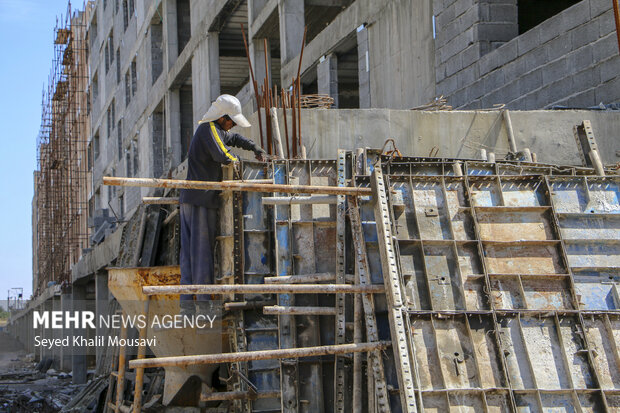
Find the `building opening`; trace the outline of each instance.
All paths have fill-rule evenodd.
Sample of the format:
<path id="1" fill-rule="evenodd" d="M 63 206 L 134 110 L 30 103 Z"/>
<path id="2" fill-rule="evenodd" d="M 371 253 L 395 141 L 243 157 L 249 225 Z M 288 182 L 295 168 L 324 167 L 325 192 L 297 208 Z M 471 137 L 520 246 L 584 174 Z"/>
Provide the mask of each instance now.
<path id="1" fill-rule="evenodd" d="M 518 0 L 518 18 L 519 34 L 523 34 L 529 30 L 555 15 L 577 3 L 582 0 L 548 0 L 544 1 L 536 0 Z"/>

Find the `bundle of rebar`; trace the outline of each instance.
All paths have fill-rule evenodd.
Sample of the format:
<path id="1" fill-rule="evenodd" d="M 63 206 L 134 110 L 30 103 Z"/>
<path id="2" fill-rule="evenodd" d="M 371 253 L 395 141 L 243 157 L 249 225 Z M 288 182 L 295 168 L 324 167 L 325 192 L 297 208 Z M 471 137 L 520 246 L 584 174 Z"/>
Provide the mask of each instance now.
<path id="1" fill-rule="evenodd" d="M 257 112 L 259 124 L 259 132 L 261 145 L 269 155 L 276 155 L 283 156 L 283 153 L 278 154 L 276 138 L 274 140 L 274 131 L 275 127 L 272 112 L 281 109 L 284 122 L 284 138 L 286 145 L 286 158 L 305 158 L 305 148 L 302 142 L 301 123 L 301 108 L 314 107 L 319 106 L 304 106 L 302 102 L 318 102 L 318 98 L 305 98 L 301 94 L 301 66 L 306 40 L 307 26 L 304 31 L 298 67 L 297 76 L 291 80 L 291 86 L 289 90 L 282 88 L 278 89 L 276 85 L 270 86 L 269 77 L 268 47 L 266 39 L 264 39 L 264 53 L 265 76 L 261 85 L 255 79 L 246 36 L 243 23 L 240 23 L 245 48 L 249 66 L 252 83 L 257 104 Z M 289 109 L 291 118 L 290 135 L 287 115 Z M 260 111 L 264 111 L 265 130 L 263 134 L 263 119 Z M 319 95 L 307 95 L 311 96 L 321 96 Z"/>

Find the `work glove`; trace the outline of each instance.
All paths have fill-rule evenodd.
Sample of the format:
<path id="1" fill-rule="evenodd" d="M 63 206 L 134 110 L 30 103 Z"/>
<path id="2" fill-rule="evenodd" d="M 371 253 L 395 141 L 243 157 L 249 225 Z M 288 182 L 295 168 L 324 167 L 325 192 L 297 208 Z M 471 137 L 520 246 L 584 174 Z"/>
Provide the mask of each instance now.
<path id="1" fill-rule="evenodd" d="M 262 148 L 258 147 L 256 147 L 254 151 L 255 156 L 258 161 L 265 162 L 267 161 L 267 154 Z"/>

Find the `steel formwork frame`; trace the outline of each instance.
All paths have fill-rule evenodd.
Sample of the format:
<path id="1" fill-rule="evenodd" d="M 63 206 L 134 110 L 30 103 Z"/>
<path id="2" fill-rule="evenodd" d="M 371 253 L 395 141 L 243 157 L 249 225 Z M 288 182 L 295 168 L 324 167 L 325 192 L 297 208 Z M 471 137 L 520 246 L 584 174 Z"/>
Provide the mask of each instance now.
<path id="1" fill-rule="evenodd" d="M 37 259 L 34 294 L 38 296 L 50 281 L 60 284 L 71 281 L 71 266 L 79 259 L 82 249 L 88 246 L 88 206 L 89 174 L 87 145 L 88 127 L 87 91 L 88 87 L 87 43 L 86 38 L 88 17 L 93 2 L 85 3 L 82 11 L 73 11 L 69 1 L 66 15 L 57 20 L 54 34 L 52 67 L 47 86 L 42 95 L 42 114 L 40 131 L 37 139 L 38 169 L 35 180 L 36 202 L 36 233 L 34 249 Z"/>

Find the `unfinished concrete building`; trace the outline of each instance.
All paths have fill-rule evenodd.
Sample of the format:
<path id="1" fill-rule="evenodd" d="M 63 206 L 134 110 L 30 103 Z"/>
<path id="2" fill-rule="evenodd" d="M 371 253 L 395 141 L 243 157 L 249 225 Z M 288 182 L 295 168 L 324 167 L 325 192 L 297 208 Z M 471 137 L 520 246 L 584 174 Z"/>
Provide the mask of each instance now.
<path id="1" fill-rule="evenodd" d="M 269 88 L 290 90 L 299 70 L 301 95 L 328 94 L 334 101 L 331 109 L 300 109 L 298 128 L 309 159 L 243 164 L 244 179 L 363 188 L 380 181 L 392 189 L 384 206 L 390 218 L 381 224 L 370 198 L 359 197 L 359 216 L 349 214 L 353 200 L 340 197 L 323 206 L 263 207 L 270 194 L 223 193 L 231 214 L 222 219 L 219 275 L 221 284 L 263 283 L 265 277 L 330 274 L 321 282 L 358 284 L 352 274 L 367 271 L 370 283 L 387 288 L 375 293 L 377 312 L 368 310 L 366 324 L 376 317 L 380 334 L 364 328 L 365 352 L 382 350 L 402 337 L 408 347 L 375 359 L 334 353 L 304 362 L 231 362 L 238 373 L 226 388 L 208 395 L 186 377 L 161 383 L 153 375 L 143 401 L 148 403 L 164 385 L 164 404 L 200 403 L 231 398 L 232 411 L 350 411 L 405 411 L 458 408 L 476 411 L 514 411 L 525 406 L 539 411 L 564 403 L 579 404 L 584 411 L 613 411 L 618 404 L 616 370 L 608 381 L 606 367 L 589 354 L 596 351 L 616 361 L 610 349 L 618 330 L 613 313 L 620 305 L 617 294 L 618 260 L 617 236 L 618 178 L 595 178 L 600 170 L 611 175 L 620 157 L 620 115 L 614 111 L 518 111 L 558 106 L 581 108 L 620 101 L 620 61 L 611 2 L 602 0 L 554 1 L 548 8 L 525 0 L 328 0 L 99 0 L 87 3 L 82 39 L 88 46 L 88 83 L 79 90 L 85 98 L 88 152 L 86 194 L 80 208 L 81 235 L 59 278 L 46 270 L 36 272 L 36 300 L 13 318 L 14 333 L 41 358 L 53 357 L 57 367 L 73 371 L 74 382 L 85 382 L 89 368 L 95 368 L 100 393 L 111 371 L 119 371 L 117 350 L 98 349 L 84 355 L 33 349 L 32 309 L 92 310 L 102 315 L 121 311 L 119 290 L 126 286 L 144 300 L 142 284 L 122 285 L 137 274 L 108 267 L 163 267 L 147 270 L 155 285 L 161 277 L 178 278 L 179 224 L 176 206 L 145 206 L 143 197 L 175 197 L 173 189 L 103 185 L 104 176 L 184 178 L 187 152 L 196 124 L 219 93 L 236 94 L 253 126 L 241 132 L 257 141 L 268 131 L 259 129 L 259 115 L 240 23 L 244 25 L 254 77 Z M 265 292 L 258 307 L 239 308 L 231 320 L 229 352 L 279 349 L 283 324 L 293 319 L 303 325 L 293 347 L 343 345 L 354 341 L 354 302 L 348 295 L 302 297 L 298 305 L 327 307 L 323 315 L 262 315 L 263 307 L 293 305 Z M 532 367 L 539 362 L 532 345 L 540 340 L 551 352 L 559 344 L 556 371 L 571 377 L 542 376 Z M 521 234 L 520 219 L 543 226 L 522 240 L 509 237 L 494 224 L 506 221 Z M 419 157 L 394 162 L 377 151 L 355 148 L 381 148 L 390 137 L 405 155 Z M 108 391 L 111 404 L 136 403 L 130 391 L 116 390 L 118 381 Z M 379 235 L 397 234 L 396 256 L 388 257 Z M 49 261 L 50 246 L 33 251 L 37 269 Z M 291 129 L 293 115 L 276 110 L 280 131 Z M 399 273 L 392 285 L 384 275 L 388 260 L 396 260 Z M 41 215 L 45 192 L 38 183 L 32 215 Z M 406 297 L 396 313 L 390 310 L 396 289 Z M 300 235 L 314 258 L 300 258 Z M 284 239 L 274 236 L 279 225 L 294 228 Z M 517 244 L 522 254 L 510 263 L 506 253 Z M 411 333 L 394 328 L 400 313 L 404 318 Z M 589 338 L 582 343 L 566 331 L 585 331 Z M 602 160 L 596 171 L 588 153 L 595 150 Z M 120 330 L 95 330 L 85 335 L 121 334 Z M 579 353 L 579 372 L 565 361 Z M 41 218 L 33 220 L 37 233 L 52 234 L 41 225 Z M 34 175 L 42 183 L 45 170 L 55 171 L 54 162 Z M 358 253 L 367 257 L 367 268 L 357 268 Z M 448 111 L 446 104 L 461 109 L 493 109 L 482 111 Z M 53 80 L 51 97 L 65 87 Z M 514 355 L 527 357 L 528 367 L 514 361 Z M 471 349 L 483 345 L 490 350 L 482 356 Z M 48 280 L 72 285 L 70 289 L 47 284 Z M 538 328 L 546 329 L 552 338 L 536 336 Z M 602 244 L 593 247 L 588 227 Z M 290 239 L 290 252 L 276 256 Z M 441 94 L 448 102 L 428 104 Z M 406 362 L 415 366 L 415 374 L 407 373 Z M 232 302 L 245 301 L 243 294 L 231 297 Z"/>

